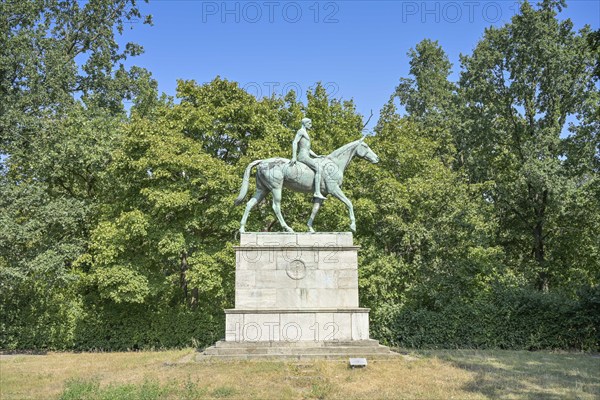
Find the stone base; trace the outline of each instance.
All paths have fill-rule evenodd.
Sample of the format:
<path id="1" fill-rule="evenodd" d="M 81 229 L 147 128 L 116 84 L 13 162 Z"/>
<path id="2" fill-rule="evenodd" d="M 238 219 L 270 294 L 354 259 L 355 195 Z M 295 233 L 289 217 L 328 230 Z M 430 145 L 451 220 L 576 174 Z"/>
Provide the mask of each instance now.
<path id="1" fill-rule="evenodd" d="M 282 359 L 289 360 L 330 359 L 366 358 L 371 360 L 395 358 L 402 355 L 391 351 L 388 347 L 381 345 L 375 340 L 355 340 L 353 341 L 311 342 L 302 341 L 298 342 L 246 342 L 242 343 L 236 342 L 220 341 L 196 355 L 196 361 L 217 360 L 237 360 L 241 359 L 256 360 Z"/>
<path id="2" fill-rule="evenodd" d="M 351 232 L 323 233 L 242 233 L 240 240 L 240 246 L 236 246 L 235 308 L 226 310 L 226 339 L 205 350 L 199 357 L 236 358 L 313 358 L 386 357 L 395 355 L 388 348 L 369 338 L 369 309 L 358 307 L 358 246 L 354 246 Z"/>
<path id="3" fill-rule="evenodd" d="M 262 342 L 309 342 L 313 343 L 361 340 L 369 340 L 369 308 L 320 309 L 270 309 L 259 310 L 231 309 L 225 310 L 226 316 L 226 334 L 225 341 L 230 342 L 247 342 L 251 343 Z"/>

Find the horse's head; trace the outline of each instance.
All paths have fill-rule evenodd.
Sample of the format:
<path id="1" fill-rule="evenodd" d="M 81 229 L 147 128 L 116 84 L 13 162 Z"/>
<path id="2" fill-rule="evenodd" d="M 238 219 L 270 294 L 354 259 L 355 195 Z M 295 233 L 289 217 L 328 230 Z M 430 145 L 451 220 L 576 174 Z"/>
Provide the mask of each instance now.
<path id="1" fill-rule="evenodd" d="M 378 163 L 380 159 L 379 158 L 368 145 L 364 141 L 365 137 L 363 137 L 359 142 L 358 146 L 356 150 L 356 155 L 361 158 L 365 159 L 371 162 L 372 163 Z"/>

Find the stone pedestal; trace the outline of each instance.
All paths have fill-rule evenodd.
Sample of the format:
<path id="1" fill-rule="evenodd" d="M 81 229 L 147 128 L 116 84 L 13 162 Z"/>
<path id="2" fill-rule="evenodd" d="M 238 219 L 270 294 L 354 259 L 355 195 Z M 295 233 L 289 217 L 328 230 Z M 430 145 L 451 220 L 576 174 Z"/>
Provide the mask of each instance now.
<path id="1" fill-rule="evenodd" d="M 242 233 L 240 246 L 236 246 L 236 278 L 235 309 L 226 310 L 226 341 L 245 342 L 284 341 L 288 342 L 305 341 L 330 341 L 365 340 L 369 338 L 368 317 L 369 310 L 358 308 L 358 264 L 357 257 L 358 247 L 353 245 L 351 233 Z"/>
<path id="2" fill-rule="evenodd" d="M 225 340 L 206 350 L 203 355 L 221 356 L 276 355 L 300 356 L 308 354 L 319 356 L 389 354 L 389 349 L 369 339 L 369 309 L 358 307 L 358 265 L 357 254 L 359 247 L 353 244 L 352 233 L 241 233 L 240 246 L 235 247 L 236 257 L 235 308 L 226 310 L 226 325 Z"/>

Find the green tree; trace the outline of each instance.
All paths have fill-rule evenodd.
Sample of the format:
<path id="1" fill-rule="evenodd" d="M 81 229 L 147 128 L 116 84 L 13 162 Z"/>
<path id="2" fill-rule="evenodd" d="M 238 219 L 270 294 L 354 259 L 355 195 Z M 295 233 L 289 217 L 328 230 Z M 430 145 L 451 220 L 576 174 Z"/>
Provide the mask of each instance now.
<path id="1" fill-rule="evenodd" d="M 134 22 L 142 17 L 134 0 L 93 0 L 81 5 L 79 1 L 37 0 L 1 2 L 0 11 L 5 17 L 0 24 L 0 140 L 2 153 L 10 155 L 10 163 L 26 169 L 41 132 L 64 112 L 80 100 L 89 108 L 94 107 L 110 110 L 113 114 L 123 112 L 122 99 L 131 98 L 137 93 L 136 82 L 138 77 L 145 74 L 145 70 L 135 67 L 127 70 L 122 63 L 129 56 L 135 56 L 142 52 L 141 46 L 129 42 L 122 51 L 115 39 L 115 32 L 122 33 L 127 23 Z M 145 22 L 152 22 L 148 17 Z"/>
<path id="2" fill-rule="evenodd" d="M 600 80 L 600 28 L 594 32 L 590 33 L 588 40 L 589 46 L 592 51 L 596 56 L 595 76 Z"/>
<path id="3" fill-rule="evenodd" d="M 119 144 L 108 172 L 110 177 L 103 185 L 101 221 L 92 232 L 91 252 L 81 259 L 91 265 L 90 281 L 102 298 L 117 302 L 144 303 L 157 296 L 174 296 L 191 305 L 201 305 L 214 311 L 230 303 L 233 267 L 232 249 L 227 244 L 235 229 L 231 213 L 236 181 L 232 168 L 219 158 L 206 153 L 201 143 L 185 135 L 185 125 L 188 120 L 180 118 L 182 105 L 173 106 L 165 105 L 151 118 L 144 118 L 134 113 Z"/>
<path id="4" fill-rule="evenodd" d="M 376 308 L 385 304 L 400 306 L 412 301 L 422 307 L 437 308 L 453 297 L 470 295 L 486 288 L 492 282 L 502 278 L 503 251 L 493 243 L 494 224 L 489 220 L 490 208 L 479 195 L 480 188 L 468 184 L 461 173 L 455 172 L 438 152 L 439 144 L 422 133 L 420 124 L 398 114 L 392 98 L 383 109 L 371 147 L 382 158 L 379 166 L 365 174 L 366 186 L 361 192 L 371 203 L 368 221 L 361 229 L 361 243 L 366 249 L 361 272 L 361 295 L 366 303 Z"/>
<path id="5" fill-rule="evenodd" d="M 446 54 L 437 41 L 425 39 L 408 52 L 411 78 L 401 78 L 400 83 L 396 89 L 396 96 L 405 109 L 408 118 L 418 123 L 423 127 L 422 133 L 439 145 L 438 153 L 447 157 L 453 157 L 455 152 L 452 130 L 456 128 L 459 121 L 457 111 L 456 85 L 448 80 L 452 66 Z"/>
<path id="6" fill-rule="evenodd" d="M 50 338 L 72 324 L 74 316 L 61 318 L 62 313 L 77 309 L 75 292 L 81 275 L 87 273 L 78 260 L 88 249 L 90 235 L 97 213 L 99 186 L 111 161 L 112 152 L 126 116 L 122 100 L 135 98 L 136 106 L 140 107 L 150 102 L 152 89 L 155 85 L 147 71 L 136 67 L 126 69 L 123 63 L 127 57 L 139 54 L 143 49 L 132 42 L 120 49 L 115 37 L 129 24 L 142 17 L 134 0 L 93 0 L 83 4 L 77 1 L 39 0 L 35 1 L 9 1 L 0 3 L 0 103 L 0 144 L 2 207 L 0 214 L 3 228 L 0 232 L 0 267 L 2 276 L 10 278 L 3 282 L 1 342 L 15 332 L 30 346 L 49 345 L 54 341 Z M 28 333 L 38 330 L 40 342 L 27 342 Z M 48 332 L 53 332 L 47 341 L 42 337 Z"/>
<path id="7" fill-rule="evenodd" d="M 563 231 L 571 228 L 562 224 L 578 215 L 560 219 L 568 197 L 591 196 L 588 184 L 580 184 L 583 175 L 569 173 L 564 166 L 575 161 L 572 148 L 569 159 L 564 160 L 566 139 L 560 137 L 570 115 L 583 115 L 586 104 L 596 99 L 598 90 L 592 79 L 594 59 L 586 43 L 591 30 L 587 26 L 578 33 L 574 31 L 570 20 L 558 21 L 556 9 L 563 7 L 565 2 L 543 1 L 537 9 L 527 2 L 522 4 L 519 14 L 513 17 L 510 23 L 500 28 L 488 28 L 471 56 L 462 56 L 463 70 L 460 81 L 460 94 L 466 104 L 464 117 L 466 126 L 459 140 L 471 179 L 475 182 L 493 182 L 493 186 L 486 195 L 494 205 L 501 225 L 498 241 L 510 251 L 512 263 L 519 272 L 536 283 L 540 289 L 547 290 L 560 269 L 571 268 L 559 261 L 558 246 L 549 245 L 559 241 Z M 572 140 L 571 144 L 578 148 L 588 146 L 589 140 Z M 596 135 L 589 131 L 588 138 Z"/>

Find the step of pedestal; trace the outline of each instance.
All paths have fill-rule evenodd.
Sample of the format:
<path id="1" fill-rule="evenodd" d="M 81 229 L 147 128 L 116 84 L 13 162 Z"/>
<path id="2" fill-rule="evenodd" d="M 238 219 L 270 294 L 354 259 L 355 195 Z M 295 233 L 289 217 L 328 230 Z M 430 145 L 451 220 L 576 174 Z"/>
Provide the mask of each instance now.
<path id="1" fill-rule="evenodd" d="M 332 342 L 328 343 L 300 342 L 289 343 L 283 342 L 250 343 L 220 342 L 198 354 L 197 361 L 212 359 L 286 359 L 346 359 L 352 357 L 361 357 L 373 359 L 382 359 L 398 357 L 399 353 L 394 353 L 386 346 L 381 345 L 375 340 L 369 340 L 362 343 L 351 342 Z"/>
<path id="2" fill-rule="evenodd" d="M 255 347 L 288 347 L 295 348 L 318 347 L 337 347 L 341 346 L 346 347 L 375 347 L 380 346 L 379 341 L 372 339 L 365 340 L 343 341 L 323 341 L 319 342 L 309 341 L 292 341 L 288 342 L 284 341 L 246 342 L 226 341 L 222 340 L 215 343 L 215 347 L 223 348 L 232 347 L 244 347 L 248 346 Z"/>
<path id="3" fill-rule="evenodd" d="M 220 348 L 212 347 L 205 350 L 203 354 L 210 355 L 224 355 L 247 354 L 273 354 L 271 355 L 298 354 L 303 355 L 328 353 L 353 354 L 385 354 L 389 353 L 389 349 L 384 346 L 365 348 L 361 348 L 353 346 L 348 346 L 346 347 L 332 347 L 328 348 L 320 347 L 293 348 L 289 347 L 258 347 L 254 348 L 242 347 Z"/>
<path id="4" fill-rule="evenodd" d="M 395 359 L 402 356 L 397 353 L 390 352 L 386 354 L 351 354 L 329 353 L 307 354 L 283 354 L 279 355 L 267 354 L 247 354 L 225 355 L 206 355 L 201 353 L 196 356 L 196 361 L 200 362 L 216 360 L 221 361 L 256 360 L 257 361 L 285 361 L 316 360 L 342 360 L 346 361 L 350 358 L 365 358 L 370 361 L 377 360 L 382 360 Z"/>

